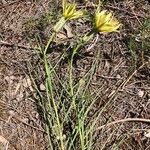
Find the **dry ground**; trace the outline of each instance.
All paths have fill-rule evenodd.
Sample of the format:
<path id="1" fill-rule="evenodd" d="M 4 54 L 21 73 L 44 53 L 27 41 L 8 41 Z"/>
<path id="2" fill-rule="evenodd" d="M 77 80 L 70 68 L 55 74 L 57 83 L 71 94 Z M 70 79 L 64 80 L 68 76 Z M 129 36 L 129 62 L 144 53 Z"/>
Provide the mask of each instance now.
<path id="1" fill-rule="evenodd" d="M 36 101 L 37 97 L 35 90 L 30 77 L 30 73 L 37 72 L 37 84 L 42 92 L 43 89 L 42 84 L 44 79 L 42 66 L 36 53 L 31 47 L 35 46 L 39 43 L 44 46 L 48 37 L 51 32 L 51 28 L 59 16 L 56 16 L 61 9 L 58 1 L 44 0 L 1 0 L 0 3 L 0 149 L 33 150 L 48 149 L 48 145 L 46 140 L 42 122 Z M 150 5 L 148 1 L 144 0 L 125 0 L 119 1 L 112 0 L 104 3 L 104 8 L 115 12 L 115 14 L 119 19 L 123 25 L 120 33 L 102 36 L 97 39 L 97 44 L 91 46 L 95 39 L 87 46 L 81 50 L 74 65 L 76 78 L 83 76 L 90 68 L 94 57 L 100 50 L 100 58 L 96 67 L 90 88 L 92 92 L 99 93 L 100 98 L 95 105 L 90 115 L 92 116 L 97 109 L 101 109 L 108 99 L 112 99 L 111 104 L 103 114 L 96 126 L 105 124 L 108 120 L 114 120 L 126 118 L 150 118 L 150 49 L 149 42 L 150 21 L 148 18 L 150 14 Z M 133 122 L 127 123 L 101 131 L 98 131 L 95 135 L 93 149 L 102 149 L 103 144 L 105 149 L 114 149 L 113 147 L 120 142 L 120 139 L 125 139 L 118 149 L 122 150 L 126 149 L 143 150 L 150 150 L 150 138 L 144 136 L 146 129 L 150 129 L 150 124 Z M 83 23 L 81 19 L 77 25 L 73 21 L 69 24 L 75 39 L 77 32 L 82 34 L 82 30 L 88 30 L 86 23 Z M 49 55 L 50 59 L 55 63 L 61 54 L 61 48 L 57 47 Z M 58 74 L 65 77 L 65 70 L 67 65 L 65 61 L 61 63 Z M 91 3 L 85 4 L 91 12 L 94 9 Z M 79 2 L 80 7 L 86 6 L 83 2 Z M 58 39 L 59 44 L 63 42 L 58 37 Z"/>

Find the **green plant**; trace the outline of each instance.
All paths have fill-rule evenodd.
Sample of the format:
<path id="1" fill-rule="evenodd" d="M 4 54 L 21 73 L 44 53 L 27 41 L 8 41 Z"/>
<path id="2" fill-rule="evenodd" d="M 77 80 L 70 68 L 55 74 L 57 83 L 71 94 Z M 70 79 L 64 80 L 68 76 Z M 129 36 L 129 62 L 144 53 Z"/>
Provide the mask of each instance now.
<path id="1" fill-rule="evenodd" d="M 107 14 L 106 11 L 99 12 L 98 10 L 95 12 L 94 19 L 93 28 L 90 32 L 86 33 L 83 37 L 76 42 L 72 50 L 71 57 L 68 61 L 68 76 L 67 81 L 59 78 L 56 69 L 58 65 L 60 60 L 64 57 L 64 53 L 58 61 L 54 67 L 48 59 L 47 56 L 48 49 L 51 44 L 55 38 L 57 33 L 62 29 L 66 22 L 73 19 L 77 19 L 86 15 L 85 10 L 76 10 L 76 3 L 70 4 L 63 0 L 63 15 L 53 28 L 53 32 L 48 41 L 44 49 L 41 46 L 40 50 L 41 54 L 42 52 L 45 71 L 45 77 L 46 97 L 44 98 L 40 95 L 40 104 L 43 110 L 44 117 L 46 124 L 46 131 L 48 135 L 50 149 L 59 149 L 63 150 L 67 149 L 71 150 L 80 147 L 79 149 L 86 150 L 84 149 L 90 150 L 92 145 L 92 138 L 95 124 L 98 118 L 101 114 L 104 108 L 95 114 L 96 117 L 94 121 L 89 121 L 87 116 L 93 105 L 96 101 L 97 97 L 90 93 L 89 88 L 90 82 L 94 73 L 97 62 L 97 58 L 93 59 L 93 64 L 91 68 L 82 78 L 77 81 L 74 80 L 74 76 L 73 72 L 74 72 L 73 64 L 74 56 L 78 53 L 79 49 L 88 43 L 96 34 L 101 33 L 117 32 L 117 30 L 120 26 L 119 22 L 113 17 L 111 13 Z M 71 132 L 67 133 L 65 126 L 71 124 Z M 59 81 L 56 85 L 55 81 Z M 98 8 L 101 6 L 98 4 Z M 57 86 L 59 82 L 59 87 Z"/>

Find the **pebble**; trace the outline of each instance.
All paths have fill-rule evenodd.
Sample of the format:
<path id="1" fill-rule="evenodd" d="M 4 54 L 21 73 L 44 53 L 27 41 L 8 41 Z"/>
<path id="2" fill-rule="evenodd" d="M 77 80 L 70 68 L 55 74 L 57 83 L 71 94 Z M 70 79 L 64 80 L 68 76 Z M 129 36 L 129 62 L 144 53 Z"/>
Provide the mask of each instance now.
<path id="1" fill-rule="evenodd" d="M 144 95 L 144 91 L 140 90 L 138 90 L 137 95 L 142 98 Z"/>

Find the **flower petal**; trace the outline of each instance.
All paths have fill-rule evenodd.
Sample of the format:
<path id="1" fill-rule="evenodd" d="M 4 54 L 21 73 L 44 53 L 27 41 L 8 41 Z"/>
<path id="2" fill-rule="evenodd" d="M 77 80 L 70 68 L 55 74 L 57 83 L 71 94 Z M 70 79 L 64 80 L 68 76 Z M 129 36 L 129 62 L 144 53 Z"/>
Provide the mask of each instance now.
<path id="1" fill-rule="evenodd" d="M 97 32 L 104 33 L 117 32 L 119 31 L 117 31 L 120 26 L 120 24 L 114 16 L 113 18 L 113 14 L 111 12 L 107 14 L 105 13 L 108 11 L 104 10 L 100 12 L 97 11 L 95 14 L 95 28 L 99 31 Z"/>

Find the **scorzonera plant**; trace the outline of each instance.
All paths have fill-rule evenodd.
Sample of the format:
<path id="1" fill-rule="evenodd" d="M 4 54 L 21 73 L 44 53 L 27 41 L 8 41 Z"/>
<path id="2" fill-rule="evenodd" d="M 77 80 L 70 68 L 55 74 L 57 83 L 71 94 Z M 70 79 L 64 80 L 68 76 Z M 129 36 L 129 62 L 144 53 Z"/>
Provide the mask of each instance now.
<path id="1" fill-rule="evenodd" d="M 58 107 L 56 103 L 55 97 L 53 93 L 52 81 L 53 75 L 53 69 L 50 64 L 47 58 L 47 51 L 51 43 L 55 38 L 56 34 L 63 28 L 66 23 L 67 22 L 73 19 L 77 19 L 79 18 L 88 16 L 86 11 L 81 9 L 77 11 L 77 6 L 75 2 L 71 3 L 68 3 L 67 0 L 63 0 L 62 3 L 62 15 L 58 22 L 56 24 L 53 29 L 53 32 L 49 39 L 46 46 L 45 46 L 43 54 L 44 56 L 44 61 L 46 76 L 46 84 L 45 82 L 46 87 L 46 91 L 48 99 L 47 105 L 51 105 L 47 108 L 47 112 L 52 112 L 52 111 L 48 109 L 53 109 L 53 114 L 54 118 L 53 120 L 55 123 L 55 127 L 57 127 L 57 133 L 54 134 L 58 137 L 58 142 L 61 148 L 61 150 L 65 150 L 66 144 L 64 141 L 63 130 L 63 124 L 62 120 L 59 115 Z M 74 87 L 73 72 L 73 62 L 74 56 L 82 46 L 84 46 L 89 41 L 97 34 L 105 34 L 113 32 L 118 32 L 121 24 L 119 22 L 114 16 L 112 12 L 108 12 L 105 10 L 99 11 L 99 5 L 97 9 L 95 12 L 91 21 L 93 25 L 92 30 L 84 35 L 74 46 L 72 52 L 71 58 L 69 61 L 69 91 L 70 89 L 69 94 L 71 102 L 69 110 L 66 112 L 64 112 L 66 117 L 64 118 L 67 118 L 70 110 L 73 106 L 76 107 L 76 100 Z M 84 138 L 81 137 L 82 149 L 84 149 Z M 78 129 L 79 131 L 82 126 L 82 124 L 78 126 L 77 131 Z M 50 131 L 50 129 L 47 129 L 48 134 Z M 82 122 L 82 120 L 78 120 L 78 122 Z M 49 136 L 49 141 L 51 140 Z M 77 119 L 81 119 L 83 118 L 79 118 Z M 48 120 L 47 117 L 46 120 Z M 51 123 L 52 122 L 48 123 L 51 124 Z M 77 111 L 76 114 L 78 113 Z"/>

